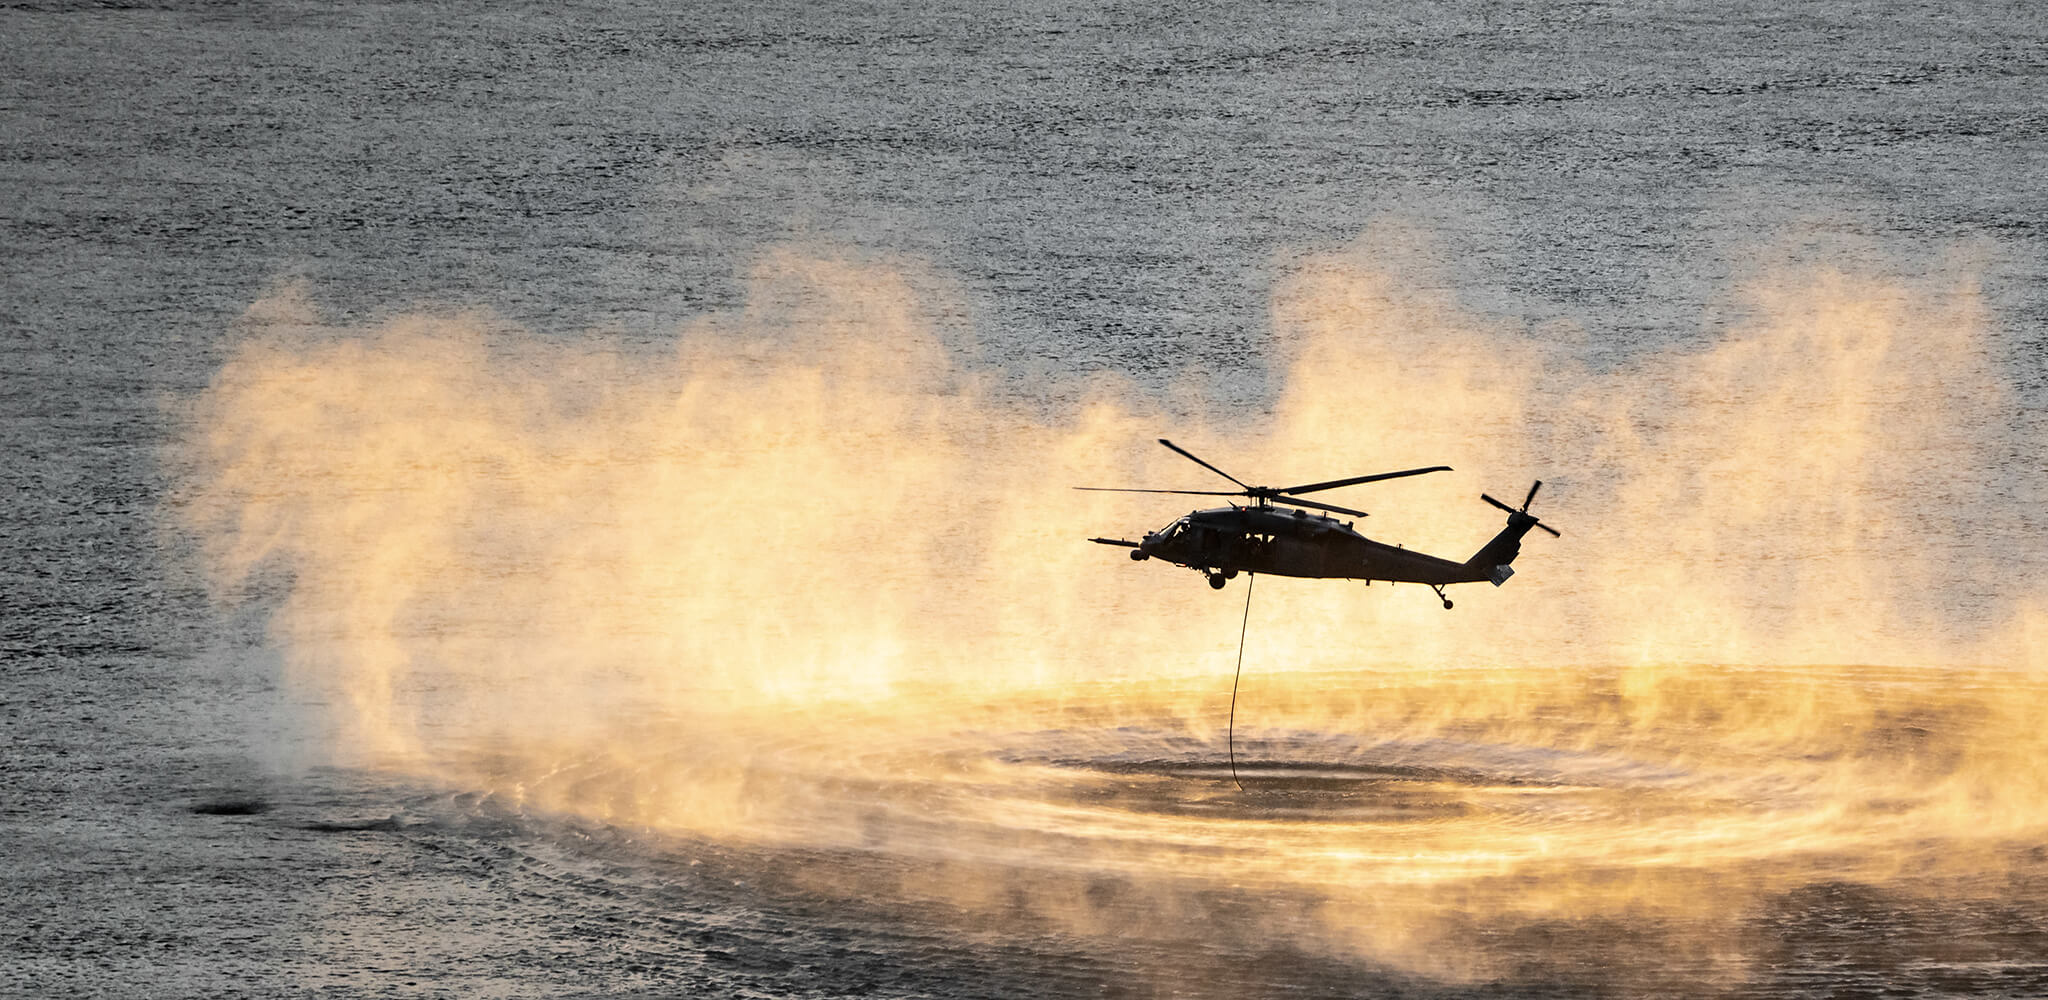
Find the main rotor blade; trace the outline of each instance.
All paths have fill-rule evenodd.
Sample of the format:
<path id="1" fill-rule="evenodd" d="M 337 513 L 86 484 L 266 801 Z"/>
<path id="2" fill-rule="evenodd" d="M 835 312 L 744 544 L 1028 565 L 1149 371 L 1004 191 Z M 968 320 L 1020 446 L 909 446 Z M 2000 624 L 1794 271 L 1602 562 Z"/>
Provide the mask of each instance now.
<path id="1" fill-rule="evenodd" d="M 1074 487 L 1075 490 L 1092 491 L 1178 494 L 1213 496 L 1246 496 L 1244 491 L 1207 491 L 1119 488 Z"/>
<path id="2" fill-rule="evenodd" d="M 1522 508 L 1525 512 L 1530 503 L 1533 499 L 1543 482 L 1537 479 L 1533 484 L 1525 499 Z"/>
<path id="3" fill-rule="evenodd" d="M 1534 526 L 1543 530 L 1553 535 L 1553 537 L 1561 537 L 1561 534 L 1555 529 L 1549 527 L 1539 521 Z"/>
<path id="4" fill-rule="evenodd" d="M 1275 496 L 1271 498 L 1273 502 L 1316 509 L 1358 517 L 1370 516 L 1365 512 L 1323 503 L 1284 496 Z"/>
<path id="5" fill-rule="evenodd" d="M 1353 477 L 1337 480 L 1292 487 L 1280 488 L 1274 492 L 1292 494 L 1318 491 L 1352 485 L 1417 475 L 1440 471 L 1453 471 L 1449 466 L 1437 466 Z"/>
<path id="6" fill-rule="evenodd" d="M 1167 439 L 1161 438 L 1158 442 L 1175 452 L 1220 475 L 1247 490 L 1252 490 L 1250 486 L 1232 476 L 1173 443 Z"/>
<path id="7" fill-rule="evenodd" d="M 1481 498 L 1484 501 L 1500 509 L 1509 513 L 1522 513 L 1514 508 L 1488 495 L 1482 493 Z"/>

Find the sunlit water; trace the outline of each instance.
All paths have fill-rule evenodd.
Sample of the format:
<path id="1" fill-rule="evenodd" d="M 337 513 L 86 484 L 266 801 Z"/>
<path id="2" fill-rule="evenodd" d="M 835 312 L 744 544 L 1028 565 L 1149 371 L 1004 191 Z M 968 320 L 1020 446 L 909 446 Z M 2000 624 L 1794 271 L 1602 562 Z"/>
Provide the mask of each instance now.
<path id="1" fill-rule="evenodd" d="M 1690 9 L 1473 5 L 865 11 L 651 6 L 117 9 L 20 4 L 0 13 L 6 492 L 3 856 L 9 912 L 0 988 L 27 995 L 1425 995 L 2030 995 L 2048 991 L 2041 631 L 2044 38 L 2025 5 L 1954 11 L 1779 3 Z M 1258 580 L 1232 716 L 1243 592 L 1084 542 L 1152 529 L 1185 510 L 1177 499 L 1072 493 L 1073 484 L 1210 489 L 1222 482 L 1150 443 L 1166 434 L 1248 481 L 1301 481 L 1443 462 L 1457 472 L 1345 492 L 1372 536 L 1463 559 L 1499 525 L 1478 497 L 1547 482 L 1535 509 L 1564 536 L 1531 538 L 1508 586 L 1463 588 L 1449 613 L 1423 588 Z"/>

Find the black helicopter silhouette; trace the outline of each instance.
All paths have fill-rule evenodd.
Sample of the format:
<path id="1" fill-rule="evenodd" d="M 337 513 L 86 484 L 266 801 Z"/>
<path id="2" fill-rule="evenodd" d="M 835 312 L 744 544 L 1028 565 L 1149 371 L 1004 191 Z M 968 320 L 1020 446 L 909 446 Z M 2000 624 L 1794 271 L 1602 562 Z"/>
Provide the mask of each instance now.
<path id="1" fill-rule="evenodd" d="M 1433 588 L 1447 610 L 1454 606 L 1443 590 L 1449 584 L 1486 581 L 1500 587 L 1513 573 L 1511 564 L 1520 552 L 1520 540 L 1533 527 L 1560 536 L 1527 510 L 1542 483 L 1536 480 L 1519 509 L 1481 493 L 1482 500 L 1508 513 L 1506 527 L 1462 563 L 1374 541 L 1355 531 L 1350 524 L 1303 508 L 1363 518 L 1365 512 L 1302 498 L 1298 494 L 1449 470 L 1448 466 L 1409 469 L 1280 488 L 1249 485 L 1162 437 L 1158 443 L 1242 487 L 1235 491 L 1210 491 L 1077 487 L 1082 490 L 1247 497 L 1257 502 L 1194 511 L 1137 541 L 1096 537 L 1091 542 L 1130 548 L 1133 561 L 1155 558 L 1205 573 L 1212 588 L 1220 589 L 1239 573 L 1420 583 Z"/>

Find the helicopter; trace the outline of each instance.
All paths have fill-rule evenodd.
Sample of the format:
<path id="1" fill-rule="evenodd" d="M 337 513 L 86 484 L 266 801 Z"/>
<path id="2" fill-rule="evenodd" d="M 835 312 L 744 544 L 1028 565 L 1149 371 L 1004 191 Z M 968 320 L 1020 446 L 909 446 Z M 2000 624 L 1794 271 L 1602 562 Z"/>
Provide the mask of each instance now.
<path id="1" fill-rule="evenodd" d="M 1506 526 L 1467 561 L 1457 562 L 1369 539 L 1329 514 L 1364 517 L 1366 512 L 1302 498 L 1299 494 L 1450 470 L 1448 466 L 1423 467 L 1278 488 L 1249 485 L 1163 437 L 1158 443 L 1241 487 L 1235 491 L 1214 491 L 1075 487 L 1080 490 L 1244 497 L 1254 502 L 1193 511 L 1138 541 L 1097 537 L 1089 541 L 1131 549 L 1130 558 L 1137 562 L 1155 558 L 1204 573 L 1211 587 L 1219 590 L 1240 573 L 1427 584 L 1449 610 L 1454 604 L 1444 591 L 1449 584 L 1486 581 L 1500 587 L 1511 576 L 1522 538 L 1534 527 L 1561 538 L 1560 533 L 1527 511 L 1543 482 L 1536 480 L 1518 509 L 1483 493 L 1480 499 L 1508 513 Z"/>

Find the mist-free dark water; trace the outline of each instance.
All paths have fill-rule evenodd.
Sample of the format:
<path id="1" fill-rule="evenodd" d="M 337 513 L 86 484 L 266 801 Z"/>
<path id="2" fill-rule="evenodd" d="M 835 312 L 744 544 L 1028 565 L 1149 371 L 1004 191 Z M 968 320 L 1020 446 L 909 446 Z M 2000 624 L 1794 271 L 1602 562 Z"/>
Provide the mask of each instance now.
<path id="1" fill-rule="evenodd" d="M 2036 995 L 2048 992 L 2038 735 L 2040 613 L 2048 33 L 2028 4 L 1347 4 L 1097 6 L 339 5 L 7 5 L 0 13 L 0 366 L 0 720 L 1 989 L 20 996 L 1141 996 Z M 1541 478 L 1559 540 L 1532 539 L 1512 583 L 1443 612 L 1420 589 L 1259 583 L 1231 778 L 1222 722 L 1241 596 L 1083 542 L 1155 528 L 1183 510 L 1129 499 L 1080 508 L 1067 485 L 1218 486 L 1148 440 L 1167 434 L 1250 481 L 1299 481 L 1442 462 L 1461 468 L 1446 494 L 1372 492 L 1370 530 L 1461 557 L 1496 526 L 1472 495 Z"/>

